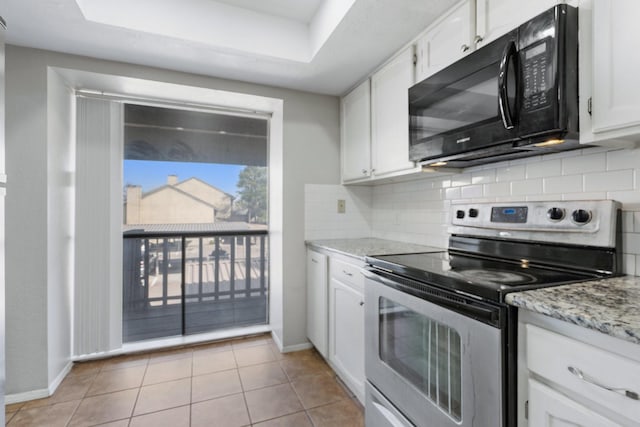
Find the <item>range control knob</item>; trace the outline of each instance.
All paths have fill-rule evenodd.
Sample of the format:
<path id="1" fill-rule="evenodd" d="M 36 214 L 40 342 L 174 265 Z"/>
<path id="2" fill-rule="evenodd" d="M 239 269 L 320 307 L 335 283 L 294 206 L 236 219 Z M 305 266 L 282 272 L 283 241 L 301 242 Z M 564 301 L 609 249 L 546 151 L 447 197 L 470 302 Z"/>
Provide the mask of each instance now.
<path id="1" fill-rule="evenodd" d="M 547 211 L 547 215 L 550 220 L 555 221 L 559 221 L 563 219 L 565 215 L 565 213 L 564 209 L 556 207 L 552 207 Z"/>
<path id="2" fill-rule="evenodd" d="M 478 217 L 478 210 L 474 208 L 470 208 L 468 213 L 469 215 L 469 217 L 474 218 Z"/>
<path id="3" fill-rule="evenodd" d="M 586 210 L 580 209 L 573 211 L 572 216 L 573 222 L 579 225 L 583 225 L 588 223 L 592 218 L 592 216 L 591 212 Z"/>
<path id="4" fill-rule="evenodd" d="M 463 219 L 465 216 L 465 211 L 463 210 L 457 210 L 456 213 L 456 218 L 459 219 Z"/>

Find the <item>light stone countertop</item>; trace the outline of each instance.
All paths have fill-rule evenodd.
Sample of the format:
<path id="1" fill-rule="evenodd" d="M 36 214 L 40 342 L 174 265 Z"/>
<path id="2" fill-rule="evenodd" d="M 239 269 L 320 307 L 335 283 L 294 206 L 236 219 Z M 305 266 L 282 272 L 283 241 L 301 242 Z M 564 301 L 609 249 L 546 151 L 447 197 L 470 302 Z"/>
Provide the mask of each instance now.
<path id="1" fill-rule="evenodd" d="M 316 240 L 310 240 L 306 242 L 307 246 L 323 249 L 330 251 L 336 252 L 363 260 L 366 255 L 380 255 L 410 253 L 435 252 L 445 251 L 447 249 L 402 242 L 373 238 L 361 238 L 359 239 L 338 239 Z"/>
<path id="2" fill-rule="evenodd" d="M 623 276 L 618 277 L 528 291 L 511 293 L 506 296 L 506 302 L 512 306 L 538 313 L 594 330 L 640 345 L 640 276 Z"/>

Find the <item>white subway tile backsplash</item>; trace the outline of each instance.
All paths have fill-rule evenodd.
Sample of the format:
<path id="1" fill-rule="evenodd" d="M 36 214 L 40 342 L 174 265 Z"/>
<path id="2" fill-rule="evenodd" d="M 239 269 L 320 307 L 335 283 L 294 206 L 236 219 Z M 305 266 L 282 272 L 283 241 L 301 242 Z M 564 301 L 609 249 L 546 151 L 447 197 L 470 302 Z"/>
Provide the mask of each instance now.
<path id="1" fill-rule="evenodd" d="M 610 151 L 606 153 L 606 166 L 607 170 L 616 170 L 636 168 L 640 168 L 640 149 L 631 150 L 627 149 L 618 150 Z"/>
<path id="2" fill-rule="evenodd" d="M 561 200 L 568 200 L 566 201 L 575 200 L 600 200 L 608 198 L 606 192 L 582 192 L 578 193 L 565 193 L 561 195 Z"/>
<path id="3" fill-rule="evenodd" d="M 573 193 L 583 191 L 583 175 L 572 175 L 570 176 L 565 176 L 551 177 L 543 179 L 543 192 L 546 194 Z"/>
<path id="4" fill-rule="evenodd" d="M 631 233 L 623 232 L 623 253 L 628 254 L 640 255 L 640 233 Z"/>
<path id="5" fill-rule="evenodd" d="M 640 170 L 640 149 L 609 150 L 605 148 L 590 148 L 468 168 L 463 173 L 434 177 L 427 174 L 419 180 L 364 187 L 329 185 L 305 185 L 305 238 L 310 239 L 357 237 L 376 237 L 443 247 L 447 246 L 451 206 L 459 203 L 476 202 L 513 202 L 522 201 L 613 199 L 622 202 L 624 211 L 623 218 L 624 269 L 627 274 L 640 274 L 640 187 L 638 174 Z M 337 214 L 336 199 L 346 199 L 347 214 Z"/>
<path id="6" fill-rule="evenodd" d="M 460 187 L 450 187 L 452 188 L 447 188 L 445 191 L 445 198 L 448 199 L 460 199 L 461 197 L 461 191 Z"/>
<path id="7" fill-rule="evenodd" d="M 558 198 L 556 194 L 544 195 L 536 194 L 538 195 L 527 195 L 525 198 L 526 201 L 530 201 L 534 202 L 539 201 L 551 201 L 558 200 Z"/>
<path id="8" fill-rule="evenodd" d="M 636 275 L 636 258 L 638 257 L 632 254 L 624 254 L 623 257 L 623 270 L 624 274 L 631 275 Z"/>
<path id="9" fill-rule="evenodd" d="M 521 180 L 525 178 L 525 173 L 526 169 L 525 165 L 517 165 L 515 166 L 509 166 L 498 168 L 496 171 L 496 181 L 499 182 Z"/>
<path id="10" fill-rule="evenodd" d="M 525 166 L 526 176 L 527 179 L 542 178 L 552 176 L 561 175 L 562 169 L 562 159 L 554 159 L 556 160 L 542 161 L 538 162 L 530 163 Z"/>
<path id="11" fill-rule="evenodd" d="M 479 184 L 483 184 L 494 183 L 496 180 L 496 169 L 491 169 L 489 170 L 482 170 L 475 172 L 471 174 L 471 181 L 473 185 Z"/>
<path id="12" fill-rule="evenodd" d="M 461 192 L 461 197 L 464 199 L 468 199 L 482 197 L 483 195 L 483 186 L 481 185 L 468 185 L 470 186 L 466 186 L 462 187 Z"/>
<path id="13" fill-rule="evenodd" d="M 522 196 L 540 194 L 543 192 L 543 179 L 531 179 L 529 180 L 517 181 L 511 182 L 511 195 L 518 195 Z"/>
<path id="14" fill-rule="evenodd" d="M 485 184 L 484 187 L 484 193 L 485 197 L 499 197 L 506 196 L 510 194 L 510 182 L 499 182 L 501 183 Z"/>
<path id="15" fill-rule="evenodd" d="M 630 232 L 634 231 L 634 213 L 636 212 L 628 211 L 623 211 L 622 214 L 622 228 L 627 231 Z"/>
<path id="16" fill-rule="evenodd" d="M 458 174 L 451 178 L 451 185 L 452 187 L 456 187 L 470 185 L 472 182 L 472 178 L 471 174 L 465 173 L 461 174 Z"/>
<path id="17" fill-rule="evenodd" d="M 623 205 L 625 209 L 634 210 L 640 210 L 640 191 L 636 189 L 637 190 L 607 192 L 606 198 L 609 199 L 619 201 Z"/>
<path id="18" fill-rule="evenodd" d="M 606 153 L 601 152 L 599 153 L 582 155 L 574 157 L 569 157 L 562 159 L 562 175 L 572 175 L 580 173 L 600 172 L 605 171 L 606 165 Z"/>
<path id="19" fill-rule="evenodd" d="M 631 169 L 624 170 L 589 174 L 585 174 L 585 191 L 609 191 L 632 190 L 634 185 L 634 171 Z"/>

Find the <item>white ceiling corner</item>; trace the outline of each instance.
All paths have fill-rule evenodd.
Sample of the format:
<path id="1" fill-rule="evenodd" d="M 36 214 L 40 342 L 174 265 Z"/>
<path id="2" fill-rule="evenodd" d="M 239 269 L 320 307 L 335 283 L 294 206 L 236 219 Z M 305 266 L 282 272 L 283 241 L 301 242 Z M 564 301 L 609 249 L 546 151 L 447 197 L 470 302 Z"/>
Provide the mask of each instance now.
<path id="1" fill-rule="evenodd" d="M 198 74 L 333 95 L 341 95 L 419 33 L 458 0 L 136 0 L 6 0 L 7 43 L 11 44 Z"/>

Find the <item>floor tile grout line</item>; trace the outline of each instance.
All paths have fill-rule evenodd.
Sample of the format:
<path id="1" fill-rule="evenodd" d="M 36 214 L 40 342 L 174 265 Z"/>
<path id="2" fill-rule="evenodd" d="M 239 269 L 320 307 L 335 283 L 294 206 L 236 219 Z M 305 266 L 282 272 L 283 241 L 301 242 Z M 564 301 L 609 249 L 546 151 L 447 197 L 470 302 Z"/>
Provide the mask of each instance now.
<path id="1" fill-rule="evenodd" d="M 145 372 L 144 372 L 139 386 L 137 395 L 129 417 L 129 424 L 130 424 L 135 412 L 141 392 L 144 383 L 144 379 L 146 376 L 149 365 L 148 362 L 145 368 Z"/>

